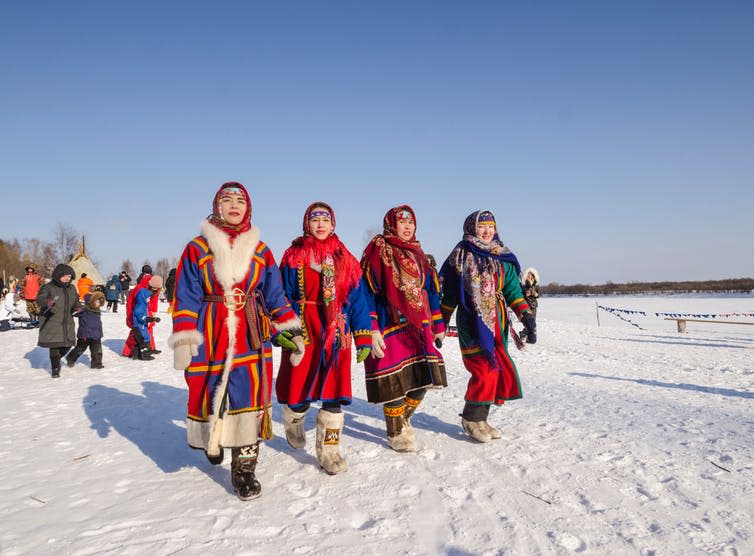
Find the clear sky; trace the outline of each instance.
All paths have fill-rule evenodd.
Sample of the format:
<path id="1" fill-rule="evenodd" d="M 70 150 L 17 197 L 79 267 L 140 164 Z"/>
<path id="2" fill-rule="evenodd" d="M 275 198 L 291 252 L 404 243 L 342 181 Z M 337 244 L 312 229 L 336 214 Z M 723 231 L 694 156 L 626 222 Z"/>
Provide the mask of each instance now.
<path id="1" fill-rule="evenodd" d="M 58 221 L 86 233 L 88 250 L 108 275 L 127 257 L 135 263 L 177 257 L 210 209 L 214 192 L 223 181 L 240 180 L 252 193 L 255 222 L 277 257 L 299 232 L 304 209 L 312 200 L 326 200 L 336 208 L 338 235 L 359 257 L 367 229 L 378 229 L 388 207 L 410 203 L 418 215 L 418 239 L 441 262 L 459 239 L 465 215 L 483 207 L 496 212 L 501 236 L 525 265 L 538 267 L 544 283 L 703 279 L 754 276 L 754 1 L 615 2 L 412 1 L 180 2 L 3 2 L 0 6 L 0 186 L 2 190 L 1 238 L 50 238 Z"/>

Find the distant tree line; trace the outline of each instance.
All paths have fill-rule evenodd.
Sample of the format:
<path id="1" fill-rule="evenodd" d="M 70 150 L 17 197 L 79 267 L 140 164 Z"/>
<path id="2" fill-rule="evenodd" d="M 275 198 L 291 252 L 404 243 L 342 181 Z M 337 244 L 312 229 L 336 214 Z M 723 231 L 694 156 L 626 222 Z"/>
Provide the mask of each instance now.
<path id="1" fill-rule="evenodd" d="M 657 293 L 685 293 L 708 292 L 750 293 L 754 288 L 754 278 L 737 278 L 733 279 L 698 281 L 662 282 L 642 282 L 634 281 L 626 283 L 614 283 L 609 281 L 602 285 L 582 284 L 565 285 L 554 282 L 541 286 L 540 290 L 543 295 L 607 295 Z"/>
<path id="2" fill-rule="evenodd" d="M 25 273 L 25 268 L 30 265 L 35 267 L 40 275 L 49 277 L 57 264 L 69 262 L 77 252 L 82 237 L 81 233 L 71 226 L 59 222 L 53 231 L 53 238 L 50 242 L 35 238 L 0 238 L 0 276 L 5 276 L 6 281 L 12 276 L 20 279 Z M 153 272 L 166 278 L 170 269 L 175 266 L 177 259 L 173 257 L 172 262 L 167 258 L 160 258 L 153 267 Z M 130 260 L 126 259 L 118 271 L 125 270 L 135 279 L 141 268 L 136 269 Z M 87 256 L 101 272 L 105 271 L 91 253 L 87 252 Z M 111 276 L 106 273 L 102 273 L 105 280 Z M 146 259 L 143 264 L 152 266 Z"/>

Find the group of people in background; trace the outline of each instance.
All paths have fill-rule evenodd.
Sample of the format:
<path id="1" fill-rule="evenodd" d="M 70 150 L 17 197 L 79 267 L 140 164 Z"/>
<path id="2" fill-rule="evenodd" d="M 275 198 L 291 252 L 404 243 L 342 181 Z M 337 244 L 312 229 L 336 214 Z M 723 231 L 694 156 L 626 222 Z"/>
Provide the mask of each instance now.
<path id="1" fill-rule="evenodd" d="M 122 355 L 142 360 L 153 360 L 152 354 L 161 353 L 156 349 L 151 329 L 160 318 L 156 317 L 158 294 L 163 288 L 162 277 L 151 275 L 152 269 L 146 264 L 142 270 L 141 280 L 136 288 L 130 289 L 131 278 L 124 269 L 119 276 L 115 275 L 104 285 L 95 284 L 85 272 L 76 281 L 76 273 L 70 265 L 60 264 L 53 271 L 50 280 L 42 279 L 33 266 L 28 266 L 24 277 L 20 282 L 11 277 L 7 288 L 2 284 L 2 299 L 0 303 L 0 332 L 17 328 L 39 328 L 38 345 L 49 349 L 52 378 L 60 377 L 62 362 L 72 367 L 86 350 L 90 350 L 90 365 L 92 369 L 103 369 L 102 346 L 103 331 L 101 313 L 106 308 L 116 314 L 119 302 L 126 302 L 126 321 L 129 331 Z M 25 301 L 29 318 L 24 318 L 18 306 L 18 298 Z M 172 290 L 167 295 L 172 296 Z"/>
<path id="2" fill-rule="evenodd" d="M 173 307 L 173 332 L 168 342 L 173 351 L 174 367 L 184 372 L 188 387 L 187 438 L 190 447 L 203 450 L 211 464 L 223 462 L 224 448 L 231 450 L 231 482 L 240 499 L 249 500 L 262 494 L 256 471 L 260 442 L 271 437 L 272 345 L 283 348 L 274 391 L 282 406 L 286 440 L 296 450 L 306 445 L 305 415 L 314 403 L 321 405 L 316 416 L 315 448 L 318 464 L 329 474 L 341 473 L 348 467 L 339 449 L 344 422 L 343 408 L 352 402 L 351 361 L 364 364 L 368 402 L 382 405 L 388 446 L 401 453 L 417 450 L 411 419 L 429 390 L 448 386 L 441 348 L 454 313 L 464 365 L 470 374 L 460 424 L 471 438 L 482 443 L 503 437 L 500 430 L 487 423 L 490 407 L 522 396 L 517 370 L 507 348 L 513 316 L 523 324 L 527 343 L 537 342 L 536 318 L 522 291 L 519 261 L 500 239 L 494 215 L 489 211 L 475 211 L 464 221 L 462 238 L 437 271 L 416 237 L 417 217 L 410 205 L 392 207 L 383 218 L 383 231 L 372 238 L 359 261 L 335 234 L 336 215 L 330 203 L 314 202 L 304 211 L 302 231 L 292 242 L 278 265 L 252 220 L 252 200 L 243 185 L 233 181 L 222 185 L 213 197 L 212 212 L 183 251 L 176 271 Z"/>

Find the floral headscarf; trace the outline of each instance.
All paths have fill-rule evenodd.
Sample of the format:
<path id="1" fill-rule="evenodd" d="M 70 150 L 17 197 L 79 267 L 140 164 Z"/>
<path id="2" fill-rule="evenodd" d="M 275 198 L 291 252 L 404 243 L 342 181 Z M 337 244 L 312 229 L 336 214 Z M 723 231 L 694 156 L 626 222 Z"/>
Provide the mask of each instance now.
<path id="1" fill-rule="evenodd" d="M 476 236 L 476 227 L 479 222 L 495 222 L 494 215 L 489 211 L 475 211 L 466 218 L 463 228 L 463 238 L 448 258 L 459 278 L 459 304 L 477 316 L 482 325 L 477 330 L 481 348 L 488 354 L 494 353 L 495 331 L 497 324 L 497 291 L 495 277 L 504 272 L 503 262 L 511 262 L 516 269 L 516 274 L 520 273 L 520 265 L 516 257 L 501 241 L 496 228 L 493 239 L 487 245 Z"/>
<path id="2" fill-rule="evenodd" d="M 424 320 L 432 320 L 426 293 L 423 289 L 425 276 L 435 273 L 414 234 L 408 241 L 402 240 L 397 233 L 397 221 L 405 215 L 413 218 L 416 224 L 415 212 L 409 205 L 402 205 L 388 210 L 383 220 L 383 233 L 374 237 L 366 248 L 361 261 L 362 269 L 372 277 L 374 291 L 385 296 L 391 306 L 398 309 L 411 325 L 421 329 Z"/>

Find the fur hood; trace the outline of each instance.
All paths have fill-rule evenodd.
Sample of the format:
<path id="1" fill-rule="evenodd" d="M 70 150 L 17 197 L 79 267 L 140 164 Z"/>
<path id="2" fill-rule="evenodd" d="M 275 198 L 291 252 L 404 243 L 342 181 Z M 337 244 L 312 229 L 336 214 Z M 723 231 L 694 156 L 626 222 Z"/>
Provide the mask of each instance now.
<path id="1" fill-rule="evenodd" d="M 527 277 L 529 273 L 533 274 L 535 280 L 534 284 L 537 285 L 540 283 L 540 279 L 538 271 L 534 268 L 533 267 L 529 267 L 525 269 L 521 275 L 521 279 L 522 283 L 525 282 Z"/>

